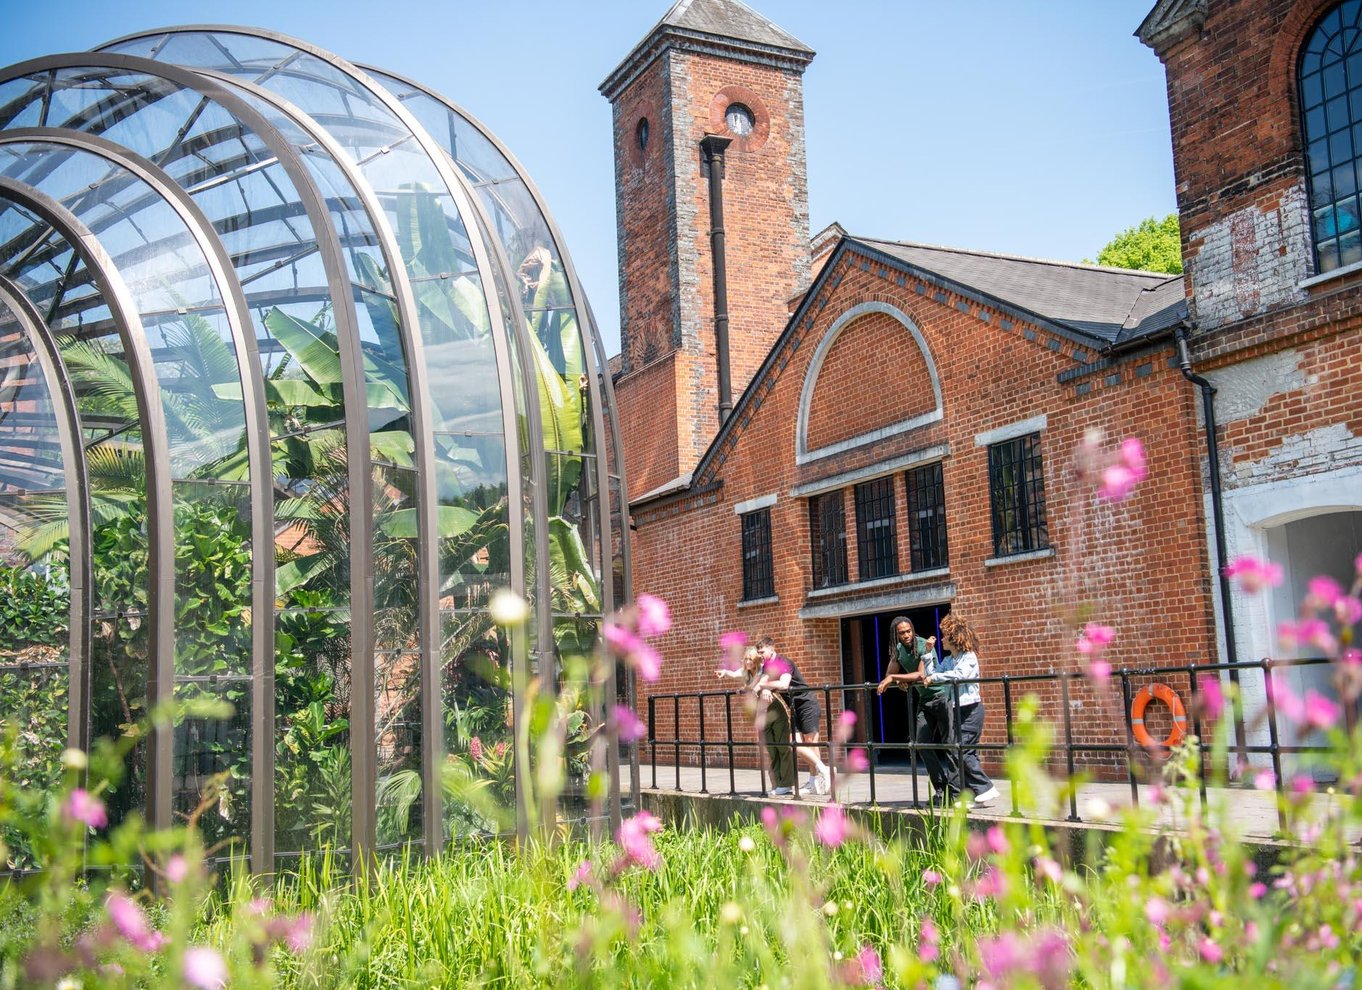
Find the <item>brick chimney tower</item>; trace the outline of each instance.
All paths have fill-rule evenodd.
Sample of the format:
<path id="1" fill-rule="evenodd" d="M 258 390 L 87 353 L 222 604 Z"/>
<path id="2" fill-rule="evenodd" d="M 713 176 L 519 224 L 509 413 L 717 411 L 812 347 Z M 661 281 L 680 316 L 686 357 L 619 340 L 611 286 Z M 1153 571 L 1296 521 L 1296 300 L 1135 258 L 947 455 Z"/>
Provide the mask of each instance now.
<path id="1" fill-rule="evenodd" d="M 615 387 L 631 500 L 689 474 L 719 429 L 719 369 L 715 329 L 715 284 L 712 245 L 710 172 L 701 143 L 709 135 L 730 140 L 708 142 L 710 152 L 722 146 L 722 214 L 727 276 L 727 337 L 732 397 L 740 396 L 787 322 L 790 300 L 809 285 L 809 236 L 802 77 L 815 52 L 738 0 L 679 0 L 599 87 L 613 107 L 618 250 L 620 267 L 621 357 Z"/>

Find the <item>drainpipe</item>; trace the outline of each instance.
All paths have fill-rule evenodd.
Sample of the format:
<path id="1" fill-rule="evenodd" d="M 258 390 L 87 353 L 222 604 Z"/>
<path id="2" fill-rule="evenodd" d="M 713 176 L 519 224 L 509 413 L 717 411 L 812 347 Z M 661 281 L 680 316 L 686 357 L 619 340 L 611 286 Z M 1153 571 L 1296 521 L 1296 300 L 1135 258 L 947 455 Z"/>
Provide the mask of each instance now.
<path id="1" fill-rule="evenodd" d="M 716 135 L 707 135 L 700 143 L 709 176 L 709 199 L 711 230 L 711 249 L 713 266 L 714 324 L 719 399 L 718 412 L 720 426 L 725 423 L 732 411 L 729 355 L 725 241 L 723 205 L 724 152 L 732 139 Z"/>
<path id="2" fill-rule="evenodd" d="M 1221 481 L 1214 402 L 1215 388 L 1207 379 L 1193 372 L 1188 342 L 1190 325 L 1185 319 L 1175 329 L 1179 366 L 1183 377 L 1198 387 L 1201 395 L 1207 447 L 1209 487 L 1215 539 L 1216 563 L 1226 644 L 1226 660 L 1231 666 L 1229 673 L 1231 682 L 1237 689 L 1239 685 L 1238 657 L 1235 636 L 1230 582 L 1226 572 L 1228 566 Z M 1246 737 L 1241 708 L 1236 704 L 1234 716 L 1236 744 L 1241 760 L 1245 754 Z"/>

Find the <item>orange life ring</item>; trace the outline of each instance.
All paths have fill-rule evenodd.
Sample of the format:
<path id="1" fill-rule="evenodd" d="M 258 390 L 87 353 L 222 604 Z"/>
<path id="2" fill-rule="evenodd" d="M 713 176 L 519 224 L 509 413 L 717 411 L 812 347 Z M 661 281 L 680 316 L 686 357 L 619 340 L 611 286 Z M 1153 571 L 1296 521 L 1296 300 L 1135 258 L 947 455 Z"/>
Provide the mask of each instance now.
<path id="1" fill-rule="evenodd" d="M 1135 695 L 1130 713 L 1134 738 L 1141 746 L 1151 749 L 1159 747 L 1170 749 L 1182 741 L 1186 734 L 1186 711 L 1180 696 L 1164 683 L 1156 682 L 1145 686 Z M 1159 743 L 1151 737 L 1144 724 L 1144 712 L 1152 699 L 1157 699 L 1165 704 L 1170 710 L 1173 720 L 1172 727 L 1166 739 Z"/>

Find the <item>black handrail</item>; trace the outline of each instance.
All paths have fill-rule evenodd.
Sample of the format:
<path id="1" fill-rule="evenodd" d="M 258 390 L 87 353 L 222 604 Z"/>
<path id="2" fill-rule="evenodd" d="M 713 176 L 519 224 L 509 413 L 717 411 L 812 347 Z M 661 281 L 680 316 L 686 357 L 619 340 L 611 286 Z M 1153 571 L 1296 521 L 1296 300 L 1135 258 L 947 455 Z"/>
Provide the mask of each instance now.
<path id="1" fill-rule="evenodd" d="M 1014 685 L 1054 685 L 1062 711 L 1063 743 L 1054 748 L 1062 751 L 1069 777 L 1076 776 L 1079 754 L 1123 754 L 1133 805 L 1140 803 L 1138 765 L 1140 754 L 1166 752 L 1158 743 L 1149 748 L 1137 742 L 1131 713 L 1133 680 L 1184 675 L 1188 680 L 1191 701 L 1190 726 L 1199 749 L 1198 794 L 1203 809 L 1207 801 L 1207 756 L 1214 746 L 1202 737 L 1202 697 L 1198 677 L 1234 670 L 1242 687 L 1245 673 L 1258 670 L 1262 676 L 1268 744 L 1235 743 L 1232 753 L 1241 761 L 1252 755 L 1269 756 L 1276 794 L 1283 795 L 1282 756 L 1327 753 L 1327 746 L 1283 744 L 1280 739 L 1275 700 L 1270 681 L 1276 669 L 1317 666 L 1332 662 L 1326 658 L 1283 660 L 1266 658 L 1252 663 L 1219 663 L 1153 667 L 1124 667 L 1112 673 L 1119 681 L 1125 736 L 1124 742 L 1075 742 L 1069 686 L 1077 673 L 1066 671 L 1032 674 L 1012 674 L 951 681 L 956 726 L 959 722 L 961 688 L 967 685 L 1000 686 L 1003 699 L 1005 743 L 980 741 L 967 747 L 959 735 L 944 743 L 919 742 L 916 737 L 918 699 L 915 691 L 907 691 L 909 734 L 906 742 L 876 742 L 867 730 L 865 741 L 847 744 L 866 751 L 869 762 L 867 773 L 871 804 L 877 800 L 876 754 L 908 752 L 913 805 L 921 805 L 918 784 L 919 753 L 943 752 L 953 756 L 960 791 L 964 792 L 963 752 L 1004 753 L 1016 744 Z M 657 754 L 659 745 L 674 754 L 676 791 L 682 791 L 682 747 L 698 750 L 702 793 L 708 793 L 708 753 L 721 749 L 729 770 L 729 795 L 738 795 L 736 771 L 738 753 L 756 752 L 759 758 L 765 744 L 754 732 L 750 740 L 735 738 L 731 699 L 744 690 L 716 689 L 691 692 L 658 693 L 648 697 L 648 739 L 653 762 L 653 788 L 657 788 Z M 844 710 L 855 708 L 846 696 L 878 689 L 876 682 L 811 685 L 809 690 L 822 697 L 826 736 L 818 745 L 825 748 L 834 735 L 836 721 L 832 704 L 835 692 L 842 692 Z M 717 697 L 725 698 L 724 739 L 705 738 L 705 701 Z M 699 738 L 686 737 L 679 729 L 684 704 L 697 706 Z M 657 707 L 658 701 L 671 702 L 673 738 L 658 736 Z M 1080 822 L 1076 788 L 1068 789 L 1069 821 Z M 1288 825 L 1284 803 L 1278 800 L 1278 824 L 1284 833 Z M 1345 704 L 1345 724 L 1354 724 L 1358 714 Z M 1011 815 L 1021 814 L 1014 792 Z M 763 772 L 760 793 L 766 796 L 766 780 Z M 793 751 L 799 744 L 793 738 L 786 744 Z M 1224 717 L 1239 717 L 1229 711 Z"/>

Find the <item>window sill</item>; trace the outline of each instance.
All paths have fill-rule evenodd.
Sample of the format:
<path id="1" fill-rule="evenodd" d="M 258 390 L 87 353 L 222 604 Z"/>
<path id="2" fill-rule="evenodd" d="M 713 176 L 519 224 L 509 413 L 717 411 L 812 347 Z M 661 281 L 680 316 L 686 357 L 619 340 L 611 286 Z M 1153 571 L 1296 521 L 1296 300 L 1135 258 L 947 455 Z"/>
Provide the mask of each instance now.
<path id="1" fill-rule="evenodd" d="M 779 596 L 770 596 L 756 599 L 748 599 L 740 600 L 737 604 L 737 608 L 741 609 L 746 608 L 774 604 L 779 602 Z"/>
<path id="2" fill-rule="evenodd" d="M 984 561 L 984 567 L 993 567 L 1015 563 L 1037 560 L 1054 557 L 1056 552 L 1052 546 L 1045 549 L 998 557 L 990 558 Z"/>
<path id="3" fill-rule="evenodd" d="M 849 594 L 884 587 L 949 576 L 950 572 L 949 566 L 918 572 L 911 572 L 873 580 L 854 582 L 813 590 L 807 593 L 806 599 L 816 599 Z"/>
<path id="4" fill-rule="evenodd" d="M 1338 268 L 1325 273 L 1307 278 L 1298 283 L 1297 288 L 1308 291 L 1322 284 L 1346 278 L 1351 275 L 1362 273 L 1362 262 L 1356 262 L 1349 265 Z"/>

